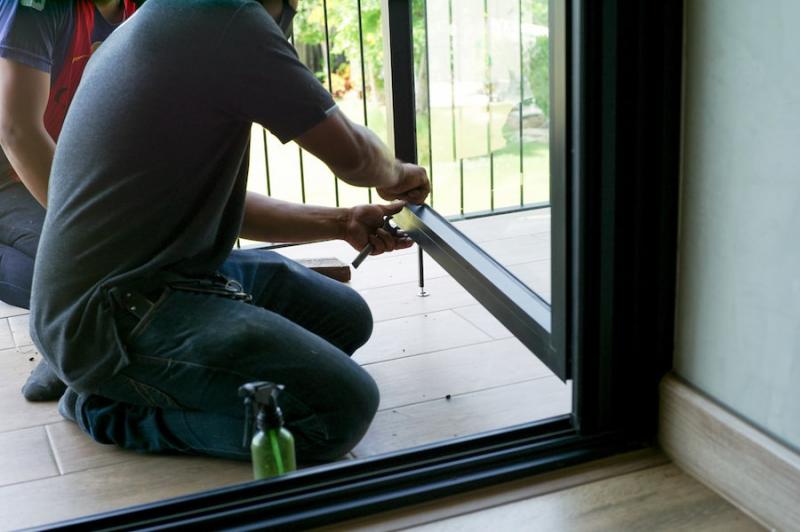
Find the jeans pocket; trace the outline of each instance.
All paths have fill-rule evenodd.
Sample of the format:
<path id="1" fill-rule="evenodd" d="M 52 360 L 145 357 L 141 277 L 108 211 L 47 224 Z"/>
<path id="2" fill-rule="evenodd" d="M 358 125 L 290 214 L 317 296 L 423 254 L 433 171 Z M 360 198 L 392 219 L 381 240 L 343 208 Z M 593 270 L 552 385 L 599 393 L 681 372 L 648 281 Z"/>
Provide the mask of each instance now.
<path id="1" fill-rule="evenodd" d="M 162 308 L 173 292 L 170 288 L 167 287 L 152 306 L 133 327 L 127 335 L 126 341 L 131 342 L 144 333 Z"/>

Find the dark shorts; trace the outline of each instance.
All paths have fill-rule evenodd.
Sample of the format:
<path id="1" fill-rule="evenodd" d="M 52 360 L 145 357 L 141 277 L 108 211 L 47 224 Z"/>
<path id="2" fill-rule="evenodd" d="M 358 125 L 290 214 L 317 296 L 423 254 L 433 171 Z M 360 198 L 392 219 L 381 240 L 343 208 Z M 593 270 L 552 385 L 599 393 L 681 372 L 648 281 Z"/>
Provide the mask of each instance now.
<path id="1" fill-rule="evenodd" d="M 30 308 L 31 287 L 34 262 L 46 211 L 33 197 L 21 183 L 13 183 L 0 188 L 0 300 L 13 305 L 25 308 Z"/>

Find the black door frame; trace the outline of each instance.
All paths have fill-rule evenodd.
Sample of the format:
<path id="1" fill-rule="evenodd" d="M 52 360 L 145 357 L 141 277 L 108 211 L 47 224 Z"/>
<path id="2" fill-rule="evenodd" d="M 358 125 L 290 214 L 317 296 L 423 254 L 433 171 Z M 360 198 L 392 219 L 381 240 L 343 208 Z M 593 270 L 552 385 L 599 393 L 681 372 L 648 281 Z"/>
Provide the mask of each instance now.
<path id="1" fill-rule="evenodd" d="M 673 331 L 679 168 L 683 1 L 625 2 L 614 0 L 567 0 L 565 4 L 569 30 L 567 71 L 573 79 L 569 102 L 571 128 L 566 187 L 569 212 L 566 234 L 568 305 L 566 311 L 567 347 L 572 363 L 574 409 L 571 415 L 375 457 L 308 470 L 273 479 L 249 483 L 69 521 L 60 525 L 70 529 L 206 528 L 297 529 L 332 523 L 447 496 L 651 444 L 656 432 L 658 382 L 671 365 Z M 398 9 L 406 9 L 410 0 L 388 0 Z"/>

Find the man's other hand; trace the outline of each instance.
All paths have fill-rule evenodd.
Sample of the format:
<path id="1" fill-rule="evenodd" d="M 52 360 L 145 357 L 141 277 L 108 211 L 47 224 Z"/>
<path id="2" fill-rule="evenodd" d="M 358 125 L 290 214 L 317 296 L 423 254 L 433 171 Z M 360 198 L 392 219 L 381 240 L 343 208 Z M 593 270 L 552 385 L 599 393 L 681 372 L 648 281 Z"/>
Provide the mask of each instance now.
<path id="1" fill-rule="evenodd" d="M 373 248 L 371 255 L 377 255 L 385 252 L 408 248 L 413 245 L 413 241 L 404 233 L 400 231 L 395 236 L 383 228 L 385 217 L 393 215 L 401 211 L 405 204 L 404 202 L 395 202 L 387 205 L 379 205 L 375 204 L 355 206 L 351 208 L 345 228 L 344 240 L 348 242 L 353 248 L 360 251 L 369 243 Z"/>
<path id="2" fill-rule="evenodd" d="M 400 163 L 399 172 L 399 181 L 395 186 L 376 189 L 379 195 L 387 201 L 400 200 L 416 204 L 420 204 L 424 202 L 430 192 L 430 183 L 425 169 L 417 165 L 409 163 Z"/>

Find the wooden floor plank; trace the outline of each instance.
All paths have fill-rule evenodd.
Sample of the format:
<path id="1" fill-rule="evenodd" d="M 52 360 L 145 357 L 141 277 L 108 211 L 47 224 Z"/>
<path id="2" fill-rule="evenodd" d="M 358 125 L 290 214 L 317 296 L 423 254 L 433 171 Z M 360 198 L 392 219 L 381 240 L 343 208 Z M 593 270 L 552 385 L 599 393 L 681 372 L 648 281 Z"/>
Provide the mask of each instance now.
<path id="1" fill-rule="evenodd" d="M 480 303 L 463 307 L 454 308 L 453 311 L 468 321 L 493 338 L 498 339 L 507 338 L 512 336 L 511 332 L 507 329 L 487 310 Z"/>
<path id="2" fill-rule="evenodd" d="M 552 291 L 551 284 L 551 262 L 549 259 L 539 261 L 510 265 L 507 269 L 521 281 L 547 301 L 551 301 L 551 295 Z"/>
<path id="3" fill-rule="evenodd" d="M 477 243 L 507 239 L 527 235 L 549 235 L 551 224 L 551 212 L 549 208 L 541 209 L 454 222 L 455 227 Z"/>
<path id="4" fill-rule="evenodd" d="M 131 451 L 127 451 L 113 445 L 105 445 L 97 443 L 79 429 L 75 423 L 68 421 L 62 421 L 45 426 L 49 436 L 54 456 L 63 474 L 67 474 L 94 468 L 98 468 L 121 463 L 136 459 L 142 459 L 142 455 Z"/>
<path id="5" fill-rule="evenodd" d="M 414 280 L 406 283 L 362 290 L 359 291 L 370 307 L 375 321 L 383 321 L 403 317 L 445 310 L 475 304 L 476 300 L 450 276 L 426 279 L 425 288 L 429 296 L 419 297 L 418 281 Z"/>
<path id="6" fill-rule="evenodd" d="M 0 319 L 0 350 L 4 350 L 15 347 L 13 335 L 10 326 L 8 318 L 3 318 L 5 319 Z"/>
<path id="7" fill-rule="evenodd" d="M 364 366 L 376 381 L 381 392 L 380 409 L 387 409 L 446 397 L 552 375 L 550 371 L 517 340 L 513 338 L 404 358 Z"/>
<path id="8" fill-rule="evenodd" d="M 501 264 L 507 268 L 513 265 L 549 259 L 550 257 L 550 239 L 537 235 L 526 235 L 511 239 L 507 239 L 495 240 L 482 243 L 480 247 Z"/>
<path id="9" fill-rule="evenodd" d="M 418 280 L 418 254 L 407 253 L 398 255 L 392 254 L 368 258 L 359 268 L 353 271 L 353 277 L 350 284 L 353 288 L 360 290 L 411 282 Z M 425 279 L 431 279 L 448 275 L 444 269 L 428 256 L 425 254 L 424 265 Z"/>
<path id="10" fill-rule="evenodd" d="M 18 347 L 29 346 L 33 344 L 30 334 L 29 327 L 29 314 L 23 314 L 18 316 L 8 317 L 9 324 L 14 340 L 16 346 Z"/>
<path id="11" fill-rule="evenodd" d="M 44 427 L 34 427 L 19 430 L 0 433 L 0 486 L 39 479 L 58 475 L 59 471 L 50 452 L 50 447 Z"/>
<path id="12" fill-rule="evenodd" d="M 389 511 L 320 528 L 319 531 L 371 532 L 405 530 L 411 527 L 443 520 L 448 518 L 560 491 L 580 485 L 658 466 L 669 463 L 669 459 L 656 448 L 645 448 L 637 450 L 508 482 L 432 500 L 424 503 Z"/>
<path id="13" fill-rule="evenodd" d="M 571 386 L 552 376 L 477 392 L 454 395 L 449 399 L 441 397 L 425 403 L 379 411 L 365 437 L 353 452 L 358 457 L 365 457 L 452 438 L 464 436 L 569 413 L 571 409 Z"/>
<path id="14" fill-rule="evenodd" d="M 23 314 L 27 314 L 29 311 L 25 309 L 11 305 L 7 303 L 0 301 L 0 318 L 5 318 L 9 317 Z"/>
<path id="15" fill-rule="evenodd" d="M 710 490 L 672 464 L 668 464 L 571 488 L 566 490 L 470 513 L 408 529 L 415 531 L 427 531 L 544 530 L 594 531 L 621 530 L 661 531 L 692 530 L 731 532 L 763 530 L 757 523 Z"/>
<path id="16" fill-rule="evenodd" d="M 451 310 L 436 312 L 375 323 L 371 339 L 355 354 L 354 359 L 362 365 L 418 354 L 489 341 L 491 337 Z"/>
<path id="17" fill-rule="evenodd" d="M 20 348 L 13 348 L 0 351 L 0 374 L 2 381 L 0 388 L 0 432 L 10 431 L 57 422 L 63 418 L 58 414 L 56 402 L 33 403 L 25 401 L 21 393 L 21 389 L 32 370 L 41 358 L 32 345 Z"/>
<path id="18" fill-rule="evenodd" d="M 197 492 L 213 488 L 252 480 L 251 464 L 208 458 L 148 456 L 136 460 L 47 479 L 0 487 L 0 522 L 5 529 L 13 529 L 38 526 L 56 521 Z"/>

